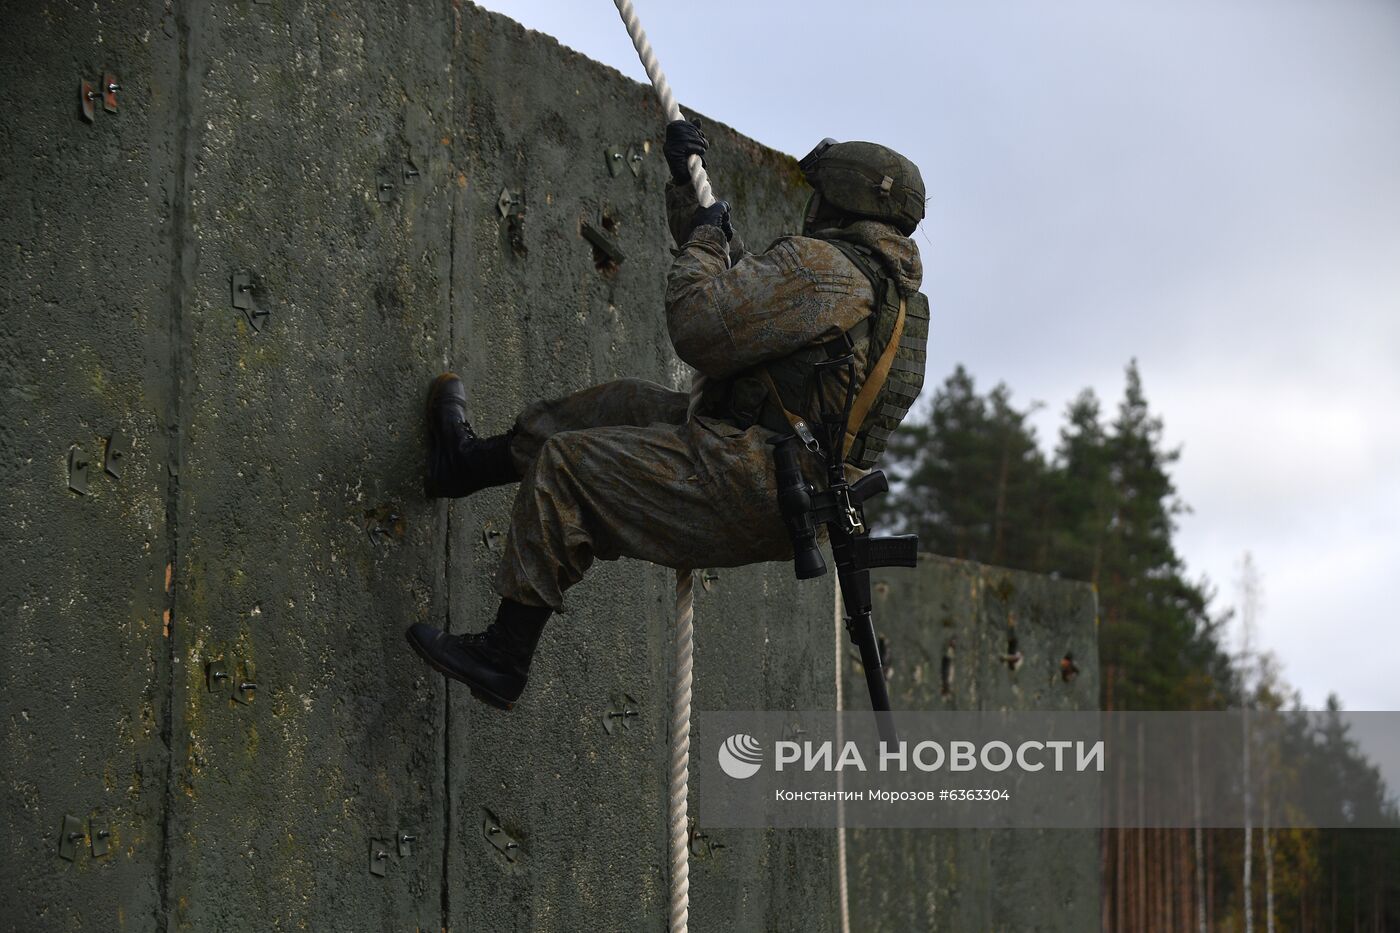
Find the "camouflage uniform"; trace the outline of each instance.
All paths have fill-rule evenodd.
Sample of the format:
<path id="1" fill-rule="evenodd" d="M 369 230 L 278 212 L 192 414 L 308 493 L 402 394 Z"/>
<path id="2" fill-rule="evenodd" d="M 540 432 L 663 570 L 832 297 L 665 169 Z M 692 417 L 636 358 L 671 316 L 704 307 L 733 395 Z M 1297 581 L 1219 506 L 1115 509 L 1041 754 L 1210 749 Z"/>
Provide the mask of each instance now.
<path id="1" fill-rule="evenodd" d="M 681 245 L 669 273 L 666 303 L 668 330 L 679 357 L 706 377 L 706 388 L 696 417 L 686 420 L 687 394 L 634 378 L 611 382 L 529 407 L 517 420 L 510 451 L 521 477 L 495 588 L 504 599 L 559 610 L 565 590 L 580 580 L 594 559 L 638 558 L 673 568 L 721 567 L 792 558 L 791 544 L 777 509 L 769 439 L 776 433 L 761 424 L 740 427 L 730 413 L 735 388 L 755 366 L 844 334 L 870 314 L 875 296 L 869 280 L 828 239 L 845 239 L 871 249 L 903 290 L 916 291 L 922 274 L 916 245 L 888 224 L 864 220 L 813 237 L 783 236 L 762 254 L 747 254 L 737 239 L 728 243 L 717 226 L 701 226 Z M 680 243 L 697 205 L 688 186 L 668 185 L 668 212 L 672 233 Z M 856 343 L 857 373 L 863 373 L 867 340 Z M 815 461 L 807 465 L 812 479 L 821 476 Z M 817 411 L 798 412 L 815 421 Z"/>

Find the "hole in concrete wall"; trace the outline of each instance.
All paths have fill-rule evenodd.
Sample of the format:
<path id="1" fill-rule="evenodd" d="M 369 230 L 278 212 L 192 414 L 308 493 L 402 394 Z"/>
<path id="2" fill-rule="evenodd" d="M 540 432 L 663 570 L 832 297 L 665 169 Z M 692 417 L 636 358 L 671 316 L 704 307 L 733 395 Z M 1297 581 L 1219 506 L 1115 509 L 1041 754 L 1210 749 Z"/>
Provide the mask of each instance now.
<path id="1" fill-rule="evenodd" d="M 1007 629 L 1007 648 L 1001 659 L 1007 665 L 1009 670 L 1014 672 L 1018 669 L 1024 659 L 1018 645 L 1018 640 L 1014 623 L 1010 623 Z"/>
<path id="2" fill-rule="evenodd" d="M 620 266 L 595 245 L 593 248 L 593 257 L 595 268 L 601 272 L 608 274 L 614 274 Z"/>
<path id="3" fill-rule="evenodd" d="M 1072 652 L 1066 652 L 1060 662 L 1060 674 L 1063 681 L 1067 683 L 1071 682 L 1078 676 L 1079 670 L 1074 660 Z"/>
<path id="4" fill-rule="evenodd" d="M 953 690 L 955 638 L 949 638 L 946 642 L 941 660 L 940 671 L 940 694 L 945 699 L 951 697 Z"/>
<path id="5" fill-rule="evenodd" d="M 510 215 L 507 220 L 507 237 L 512 250 L 517 256 L 523 259 L 528 255 L 528 248 L 525 242 L 523 229 L 524 221 L 524 209 Z"/>
<path id="6" fill-rule="evenodd" d="M 585 235 L 590 241 L 594 265 L 597 270 L 607 275 L 615 274 L 620 266 L 622 255 L 616 243 L 620 222 L 605 208 L 600 215 L 599 226 L 601 237 L 589 236 L 589 231 L 585 230 Z"/>

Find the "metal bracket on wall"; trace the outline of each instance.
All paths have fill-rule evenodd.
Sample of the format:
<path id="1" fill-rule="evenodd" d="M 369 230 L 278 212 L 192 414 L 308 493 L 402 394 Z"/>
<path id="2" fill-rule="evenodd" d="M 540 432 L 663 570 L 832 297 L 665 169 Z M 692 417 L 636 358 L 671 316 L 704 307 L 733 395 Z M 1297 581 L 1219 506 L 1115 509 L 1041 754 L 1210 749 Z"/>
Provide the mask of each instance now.
<path id="1" fill-rule="evenodd" d="M 104 74 L 102 86 L 102 97 L 104 110 L 110 113 L 117 113 L 117 102 L 116 93 L 119 88 L 115 75 L 109 72 Z"/>
<path id="2" fill-rule="evenodd" d="M 398 855 L 402 858 L 406 858 L 412 856 L 412 843 L 416 840 L 416 836 L 403 831 L 400 831 L 397 835 L 397 843 Z"/>
<path id="3" fill-rule="evenodd" d="M 645 149 L 635 144 L 628 146 L 625 151 L 620 147 L 615 145 L 606 146 L 603 153 L 610 176 L 615 178 L 621 175 L 624 169 L 630 170 L 634 177 L 640 177 Z"/>
<path id="4" fill-rule="evenodd" d="M 206 684 L 208 692 L 220 692 L 226 689 L 230 674 L 227 664 L 223 659 L 206 661 Z"/>
<path id="5" fill-rule="evenodd" d="M 395 186 L 392 173 L 387 169 L 380 169 L 377 174 L 376 187 L 377 200 L 381 203 L 391 203 L 395 198 Z"/>
<path id="6" fill-rule="evenodd" d="M 104 471 L 114 478 L 120 479 L 123 463 L 129 444 L 124 434 L 118 429 L 113 429 L 107 440 L 104 462 Z"/>
<path id="7" fill-rule="evenodd" d="M 390 855 L 390 845 L 386 840 L 378 839 L 371 839 L 369 850 L 369 870 L 372 875 L 383 877 L 387 874 L 387 867 Z"/>
<path id="8" fill-rule="evenodd" d="M 68 458 L 68 489 L 80 495 L 86 495 L 88 491 L 88 479 L 89 457 L 77 444 L 70 447 Z"/>
<path id="9" fill-rule="evenodd" d="M 420 177 L 420 173 L 415 164 L 410 157 L 403 160 L 401 173 L 404 184 L 413 184 Z"/>
<path id="10" fill-rule="evenodd" d="M 688 835 L 689 848 L 692 855 L 698 858 L 712 857 L 720 850 L 726 848 L 725 844 L 714 841 L 710 834 L 700 831 L 693 817 L 689 822 Z"/>
<path id="11" fill-rule="evenodd" d="M 100 85 L 96 85 L 92 82 L 85 80 L 80 83 L 80 111 L 83 118 L 90 123 L 95 121 L 97 100 L 102 100 L 103 109 L 109 113 L 117 113 L 117 103 L 116 92 L 120 87 L 114 75 L 109 72 L 104 74 Z"/>
<path id="12" fill-rule="evenodd" d="M 503 188 L 498 198 L 497 207 L 502 218 L 508 218 L 513 215 L 525 213 L 523 193 Z"/>
<path id="13" fill-rule="evenodd" d="M 617 177 L 621 174 L 625 167 L 625 161 L 624 154 L 621 148 L 617 146 L 607 146 L 603 152 L 607 168 L 611 177 Z"/>
<path id="14" fill-rule="evenodd" d="M 83 118 L 89 122 L 95 122 L 96 102 L 98 95 L 90 81 L 84 80 L 80 83 L 80 111 Z"/>
<path id="15" fill-rule="evenodd" d="M 77 817 L 70 815 L 64 815 L 59 840 L 59 857 L 71 862 L 75 860 L 77 851 L 77 843 L 85 837 L 82 823 Z"/>
<path id="16" fill-rule="evenodd" d="M 507 238 L 513 251 L 522 258 L 527 255 L 528 249 L 524 241 L 523 226 L 526 209 L 523 192 L 502 189 L 497 201 L 497 207 L 503 219 L 507 220 Z"/>
<path id="17" fill-rule="evenodd" d="M 625 160 L 627 167 L 635 177 L 640 177 L 642 166 L 642 161 L 644 157 L 643 150 L 633 145 L 628 147 L 625 156 Z"/>
<path id="18" fill-rule="evenodd" d="M 611 698 L 612 708 L 601 717 L 604 730 L 609 735 L 617 734 L 618 731 L 630 731 L 633 721 L 640 717 L 640 705 L 634 697 L 627 693 L 614 693 Z"/>
<path id="19" fill-rule="evenodd" d="M 801 741 L 801 736 L 807 734 L 807 730 L 803 728 L 798 723 L 788 722 L 784 724 L 782 731 L 782 740 L 794 742 Z"/>
<path id="20" fill-rule="evenodd" d="M 110 832 L 105 820 L 94 817 L 89 821 L 91 853 L 93 857 L 99 858 L 107 855 L 110 849 Z"/>
<path id="21" fill-rule="evenodd" d="M 503 828 L 500 821 L 490 810 L 483 808 L 483 832 L 489 843 L 511 863 L 515 863 L 519 857 L 520 847 L 517 841 L 510 836 Z"/>
<path id="22" fill-rule="evenodd" d="M 406 524 L 403 517 L 393 505 L 385 504 L 365 512 L 365 527 L 371 544 L 388 546 L 403 539 L 406 531 Z"/>
<path id="23" fill-rule="evenodd" d="M 610 264 L 614 266 L 619 265 L 626 257 L 624 252 L 614 239 L 601 230 L 586 221 L 581 224 L 580 231 L 582 235 L 594 248 L 595 263 L 602 267 Z"/>
<path id="24" fill-rule="evenodd" d="M 231 699 L 245 705 L 252 705 L 254 700 L 257 687 L 256 679 L 256 670 L 254 662 L 245 659 L 238 667 L 232 680 Z"/>
<path id="25" fill-rule="evenodd" d="M 243 311 L 250 325 L 256 333 L 261 331 L 260 320 L 269 317 L 269 311 L 258 308 L 253 294 L 254 290 L 251 273 L 246 271 L 232 273 L 230 286 L 231 292 L 231 301 L 234 308 Z"/>
<path id="26" fill-rule="evenodd" d="M 720 579 L 720 576 L 717 570 L 710 569 L 702 572 L 701 576 L 701 581 L 703 589 L 708 592 L 715 589 Z"/>

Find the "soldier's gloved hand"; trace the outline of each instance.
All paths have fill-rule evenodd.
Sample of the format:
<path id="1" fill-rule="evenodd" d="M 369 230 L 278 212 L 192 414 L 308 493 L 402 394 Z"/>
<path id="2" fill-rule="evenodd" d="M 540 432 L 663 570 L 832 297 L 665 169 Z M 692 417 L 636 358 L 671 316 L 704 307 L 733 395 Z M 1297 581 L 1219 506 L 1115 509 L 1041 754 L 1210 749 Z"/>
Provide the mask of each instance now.
<path id="1" fill-rule="evenodd" d="M 732 240 L 734 233 L 731 221 L 729 204 L 722 200 L 717 200 L 708 207 L 700 208 L 693 214 L 687 241 L 699 227 L 708 225 L 719 227 L 724 234 L 727 241 Z"/>
<path id="2" fill-rule="evenodd" d="M 674 182 L 678 185 L 690 184 L 690 176 L 687 162 L 690 155 L 694 154 L 703 157 L 708 148 L 708 142 L 701 130 L 698 121 L 677 120 L 667 124 L 663 152 Z"/>

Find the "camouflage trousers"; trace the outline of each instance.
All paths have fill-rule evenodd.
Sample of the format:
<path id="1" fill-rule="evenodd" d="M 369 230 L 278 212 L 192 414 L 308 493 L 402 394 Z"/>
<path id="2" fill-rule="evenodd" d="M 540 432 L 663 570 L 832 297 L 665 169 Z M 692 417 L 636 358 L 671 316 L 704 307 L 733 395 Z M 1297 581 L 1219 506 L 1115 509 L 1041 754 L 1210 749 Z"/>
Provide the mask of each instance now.
<path id="1" fill-rule="evenodd" d="M 517 418 L 511 452 L 521 476 L 495 587 L 502 597 L 526 604 L 561 609 L 564 591 L 579 581 L 595 559 L 636 558 L 673 568 L 725 567 L 792 558 L 791 544 L 777 509 L 768 430 L 757 426 L 746 430 L 707 417 L 686 421 L 687 395 L 643 380 L 624 379 L 588 388 L 565 397 L 532 405 Z"/>

